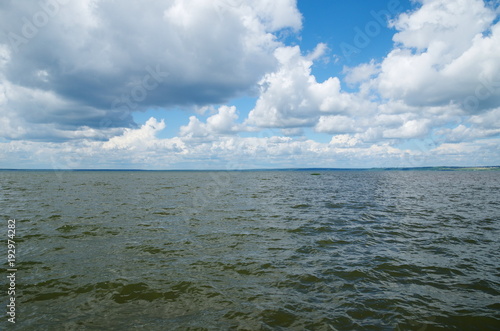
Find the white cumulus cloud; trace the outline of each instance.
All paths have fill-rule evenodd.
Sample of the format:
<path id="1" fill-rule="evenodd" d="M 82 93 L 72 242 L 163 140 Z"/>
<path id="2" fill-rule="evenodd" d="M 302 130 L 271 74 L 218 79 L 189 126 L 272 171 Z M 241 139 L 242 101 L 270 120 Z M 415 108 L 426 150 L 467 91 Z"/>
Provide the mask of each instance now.
<path id="1" fill-rule="evenodd" d="M 325 48 L 323 44 L 319 44 L 316 50 L 311 54 L 314 56 L 302 56 L 299 46 L 278 48 L 275 52 L 275 56 L 280 65 L 277 71 L 265 75 L 259 84 L 261 89 L 261 93 L 255 107 L 248 116 L 248 124 L 263 127 L 270 127 L 285 128 L 314 126 L 322 114 L 326 113 L 337 114 L 352 113 L 369 110 L 371 107 L 370 102 L 364 101 L 354 94 L 350 94 L 342 91 L 339 78 L 332 77 L 323 82 L 318 82 L 311 72 L 312 61 L 321 56 Z"/>

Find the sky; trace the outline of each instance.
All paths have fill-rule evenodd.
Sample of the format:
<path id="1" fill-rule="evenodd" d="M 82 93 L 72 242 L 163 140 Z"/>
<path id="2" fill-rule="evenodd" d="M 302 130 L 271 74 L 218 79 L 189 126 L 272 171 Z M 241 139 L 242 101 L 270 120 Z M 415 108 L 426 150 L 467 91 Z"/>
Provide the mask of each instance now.
<path id="1" fill-rule="evenodd" d="M 500 165 L 500 1 L 466 0 L 297 0 L 121 0 L 58 0 L 20 1 L 0 1 L 0 168 L 33 169 L 210 169 L 231 170 L 260 168 L 347 168 Z"/>

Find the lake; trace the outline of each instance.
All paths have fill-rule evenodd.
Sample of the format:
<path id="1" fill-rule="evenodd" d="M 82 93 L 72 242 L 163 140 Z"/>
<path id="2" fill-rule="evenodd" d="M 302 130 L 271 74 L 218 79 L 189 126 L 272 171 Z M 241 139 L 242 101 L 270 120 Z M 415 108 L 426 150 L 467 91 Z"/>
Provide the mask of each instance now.
<path id="1" fill-rule="evenodd" d="M 0 329 L 33 330 L 305 330 L 500 330 L 500 171 L 346 171 L 306 170 L 300 171 L 56 171 L 0 171 L 0 212 L 4 226 L 3 243 L 7 244 L 7 220 L 16 219 L 16 328 L 4 316 Z M 5 307 L 8 302 L 6 290 L 2 296 Z"/>

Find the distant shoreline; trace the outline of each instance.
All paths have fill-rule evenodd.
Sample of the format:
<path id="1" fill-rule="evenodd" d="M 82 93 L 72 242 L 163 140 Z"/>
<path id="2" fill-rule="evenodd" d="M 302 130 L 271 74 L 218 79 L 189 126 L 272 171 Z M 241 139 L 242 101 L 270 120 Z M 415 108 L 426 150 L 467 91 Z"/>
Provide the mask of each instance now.
<path id="1" fill-rule="evenodd" d="M 500 166 L 486 166 L 470 167 L 448 166 L 437 166 L 435 167 L 398 167 L 376 168 L 284 168 L 240 169 L 151 169 L 153 170 L 145 169 L 8 169 L 10 168 L 0 169 L 0 171 L 16 171 L 35 172 L 39 171 L 68 172 L 219 172 L 223 171 L 238 172 L 278 171 L 496 171 L 500 170 Z"/>

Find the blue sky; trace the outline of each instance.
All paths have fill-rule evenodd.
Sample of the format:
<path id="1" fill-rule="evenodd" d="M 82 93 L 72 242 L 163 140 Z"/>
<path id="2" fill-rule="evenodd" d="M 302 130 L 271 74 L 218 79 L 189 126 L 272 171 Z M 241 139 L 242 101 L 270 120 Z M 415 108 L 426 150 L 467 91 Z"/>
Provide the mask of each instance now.
<path id="1" fill-rule="evenodd" d="M 54 168 L 225 169 L 299 167 L 391 167 L 500 165 L 500 31 L 498 1 L 466 0 L 392 0 L 388 1 L 266 0 L 169 0 L 146 3 L 134 0 L 117 3 L 103 0 L 87 0 L 74 3 L 61 0 L 47 0 L 29 3 L 9 2 L 0 4 L 0 103 L 0 168 Z"/>

